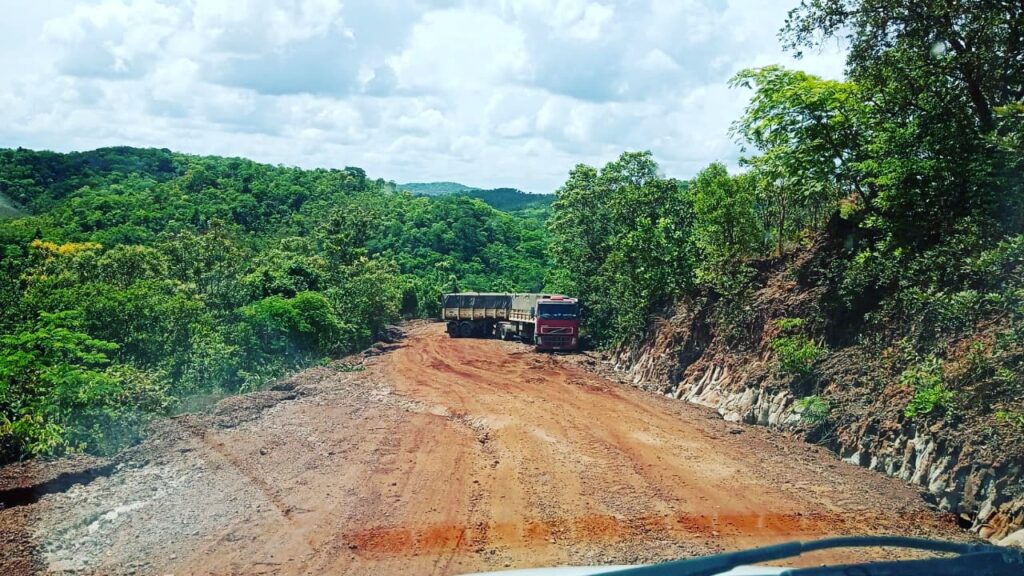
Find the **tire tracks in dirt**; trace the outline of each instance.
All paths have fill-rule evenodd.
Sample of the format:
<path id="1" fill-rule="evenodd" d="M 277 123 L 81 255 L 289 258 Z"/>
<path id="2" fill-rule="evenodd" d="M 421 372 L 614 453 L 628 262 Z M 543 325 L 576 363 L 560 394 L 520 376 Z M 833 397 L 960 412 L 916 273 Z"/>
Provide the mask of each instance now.
<path id="1" fill-rule="evenodd" d="M 230 427 L 217 418 L 189 417 L 189 430 L 169 430 L 137 447 L 138 461 L 90 484 L 43 497 L 33 508 L 32 532 L 44 566 L 84 574 L 173 573 L 178 574 L 444 574 L 550 565 L 640 563 L 790 540 L 834 535 L 887 533 L 963 538 L 949 517 L 928 510 L 913 490 L 895 480 L 840 462 L 823 450 L 763 430 L 726 423 L 707 410 L 614 383 L 566 358 L 536 353 L 521 344 L 491 340 L 449 339 L 440 324 L 420 323 L 409 328 L 406 341 L 363 359 L 363 373 L 316 368 L 290 378 L 291 400 L 274 404 L 256 397 L 249 412 L 244 395 L 229 402 Z M 805 563 L 854 558 L 853 554 L 809 557 Z"/>

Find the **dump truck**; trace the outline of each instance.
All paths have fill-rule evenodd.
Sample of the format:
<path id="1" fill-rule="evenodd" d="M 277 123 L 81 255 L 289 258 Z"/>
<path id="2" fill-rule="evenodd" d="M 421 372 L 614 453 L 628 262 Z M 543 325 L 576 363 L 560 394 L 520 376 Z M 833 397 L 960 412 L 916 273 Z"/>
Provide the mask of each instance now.
<path id="1" fill-rule="evenodd" d="M 447 334 L 453 338 L 479 337 L 484 338 L 496 337 L 506 340 L 519 339 L 526 343 L 533 343 L 538 350 L 576 350 L 579 345 L 579 304 L 578 299 L 558 294 L 532 293 L 485 293 L 467 292 L 442 295 L 442 320 L 447 322 Z"/>

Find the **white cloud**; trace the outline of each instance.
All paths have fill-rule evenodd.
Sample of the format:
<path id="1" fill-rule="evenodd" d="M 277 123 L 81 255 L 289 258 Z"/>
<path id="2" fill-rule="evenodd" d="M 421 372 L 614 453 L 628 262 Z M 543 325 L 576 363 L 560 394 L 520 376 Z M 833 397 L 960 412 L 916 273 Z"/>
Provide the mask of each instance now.
<path id="1" fill-rule="evenodd" d="M 527 63 L 523 34 L 519 29 L 504 22 L 497 16 L 483 12 L 461 9 L 430 12 L 413 28 L 408 43 L 401 53 L 388 61 L 397 74 L 399 86 L 416 90 L 435 91 L 451 91 L 491 86 L 513 80 L 522 73 Z"/>
<path id="2" fill-rule="evenodd" d="M 750 96 L 746 91 L 728 89 L 725 82 L 740 68 L 779 63 L 835 78 L 841 77 L 845 51 L 833 46 L 797 62 L 780 50 L 776 34 L 790 5 L 754 0 L 349 0 L 56 0 L 13 6 L 13 0 L 0 0 L 6 16 L 0 25 L 0 145 L 70 150 L 120 144 L 167 147 L 189 152 L 247 156 L 262 161 L 310 166 L 362 165 L 370 174 L 396 180 L 456 180 L 480 186 L 515 186 L 544 192 L 558 187 L 574 163 L 604 163 L 626 149 L 651 149 L 669 175 L 688 177 L 714 159 L 735 163 L 739 153 L 727 130 Z"/>
<path id="3" fill-rule="evenodd" d="M 680 68 L 674 59 L 658 48 L 652 48 L 647 54 L 642 57 L 638 63 L 639 67 L 647 71 L 654 73 L 662 73 L 669 74 L 678 71 Z"/>
<path id="4" fill-rule="evenodd" d="M 92 6 L 78 6 L 70 14 L 46 22 L 43 27 L 43 36 L 66 47 L 60 62 L 60 69 L 73 75 L 92 76 L 137 76 L 145 73 L 156 61 L 166 40 L 178 28 L 181 15 L 180 9 L 154 0 L 140 0 L 134 3 L 123 0 L 107 0 Z"/>
<path id="5" fill-rule="evenodd" d="M 265 50 L 268 46 L 279 47 L 295 42 L 323 36 L 334 31 L 342 25 L 342 3 L 338 0 L 196 0 L 191 23 L 198 33 L 225 49 L 245 52 Z M 343 35 L 350 36 L 351 32 L 343 31 Z"/>
<path id="6" fill-rule="evenodd" d="M 574 23 L 568 26 L 567 33 L 574 38 L 585 40 L 596 40 L 602 33 L 606 25 L 612 17 L 614 13 L 614 7 L 598 4 L 591 4 L 586 6 L 581 17 Z"/>

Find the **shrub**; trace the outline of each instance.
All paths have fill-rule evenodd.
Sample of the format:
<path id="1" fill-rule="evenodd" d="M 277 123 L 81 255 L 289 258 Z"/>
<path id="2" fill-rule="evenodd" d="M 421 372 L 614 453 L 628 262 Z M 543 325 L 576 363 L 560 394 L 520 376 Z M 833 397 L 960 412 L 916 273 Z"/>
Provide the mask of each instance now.
<path id="1" fill-rule="evenodd" d="M 830 407 L 828 403 L 819 396 L 815 395 L 798 399 L 794 405 L 795 412 L 798 414 L 802 423 L 814 425 L 818 425 L 826 421 L 830 414 Z"/>
<path id="2" fill-rule="evenodd" d="M 904 410 L 906 418 L 915 418 L 927 415 L 937 411 L 944 411 L 951 408 L 955 400 L 955 393 L 948 389 L 944 381 L 941 361 L 932 355 L 922 361 L 910 367 L 904 371 L 900 378 L 901 384 L 914 388 L 914 395 Z"/>
<path id="3" fill-rule="evenodd" d="M 775 321 L 777 327 L 783 332 L 789 332 L 801 327 L 806 323 L 802 318 L 780 318 Z"/>
<path id="4" fill-rule="evenodd" d="M 353 327 L 339 321 L 329 300 L 319 292 L 301 292 L 291 299 L 273 295 L 241 309 L 243 319 L 249 326 L 259 346 L 265 354 L 284 355 L 288 362 L 295 362 L 316 354 L 339 354 L 352 349 L 355 338 Z"/>
<path id="5" fill-rule="evenodd" d="M 133 439 L 150 414 L 162 412 L 170 402 L 164 382 L 154 374 L 125 365 L 109 366 L 109 355 L 118 349 L 116 344 L 93 338 L 82 331 L 82 314 L 76 310 L 54 313 L 42 313 L 36 322 L 22 327 L 13 334 L 0 337 L 0 436 L 3 440 L 4 457 L 24 455 L 49 455 L 87 450 L 103 453 L 111 452 Z"/>
<path id="6" fill-rule="evenodd" d="M 1024 431 L 1024 411 L 1021 410 L 1005 411 L 1000 410 L 995 413 L 996 421 L 1010 426 L 1020 431 Z"/>
<path id="7" fill-rule="evenodd" d="M 778 358 L 778 367 L 781 372 L 794 375 L 806 375 L 812 373 L 814 365 L 824 353 L 824 349 L 809 338 L 801 335 L 777 337 L 771 344 Z"/>

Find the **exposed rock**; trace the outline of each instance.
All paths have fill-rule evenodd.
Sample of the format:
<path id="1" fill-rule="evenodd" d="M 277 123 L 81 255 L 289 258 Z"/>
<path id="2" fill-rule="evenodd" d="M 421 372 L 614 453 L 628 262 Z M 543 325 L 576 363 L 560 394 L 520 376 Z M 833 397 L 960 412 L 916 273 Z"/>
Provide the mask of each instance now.
<path id="1" fill-rule="evenodd" d="M 921 488 L 927 500 L 941 509 L 960 515 L 975 533 L 992 541 L 1014 543 L 1024 538 L 1024 459 L 1016 456 L 993 457 L 991 444 L 984 449 L 974 443 L 969 431 L 952 432 L 943 421 L 921 426 L 903 416 L 907 391 L 899 385 L 877 385 L 880 379 L 865 376 L 878 361 L 858 345 L 847 345 L 832 352 L 821 363 L 817 389 L 798 378 L 780 378 L 774 373 L 769 343 L 779 333 L 773 319 L 788 317 L 812 318 L 822 292 L 811 284 L 794 281 L 790 272 L 817 253 L 812 250 L 792 256 L 792 262 L 774 262 L 774 271 L 762 270 L 750 309 L 755 311 L 742 327 L 747 334 L 739 339 L 715 334 L 712 318 L 713 298 L 700 298 L 678 303 L 651 326 L 644 338 L 616 350 L 609 362 L 635 386 L 670 397 L 713 408 L 727 421 L 761 425 L 803 435 L 806 440 L 826 445 L 842 460 L 902 479 Z M 800 398 L 819 393 L 828 399 L 833 408 L 827 434 L 815 426 L 803 425 L 795 404 Z M 1021 447 L 1008 447 L 1006 454 L 1022 454 Z"/>

